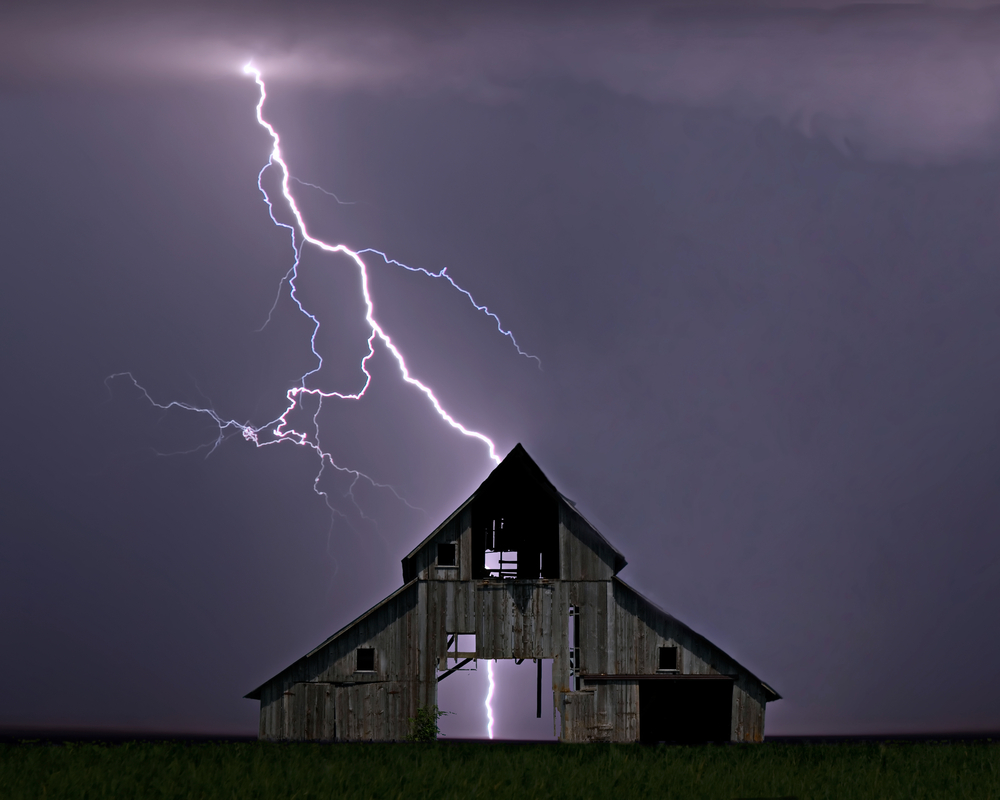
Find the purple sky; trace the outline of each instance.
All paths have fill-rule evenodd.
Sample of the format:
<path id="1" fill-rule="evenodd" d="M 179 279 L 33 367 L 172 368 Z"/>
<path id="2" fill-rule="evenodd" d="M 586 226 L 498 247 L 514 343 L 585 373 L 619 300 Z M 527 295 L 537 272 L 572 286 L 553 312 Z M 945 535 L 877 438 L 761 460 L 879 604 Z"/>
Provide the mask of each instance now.
<path id="1" fill-rule="evenodd" d="M 4 503 L 0 588 L 0 675 L 19 690 L 4 701 L 0 726 L 254 734 L 258 705 L 241 697 L 401 584 L 400 559 L 474 489 L 492 467 L 483 447 L 446 427 L 381 349 L 371 363 L 372 386 L 363 403 L 327 403 L 321 417 L 323 443 L 339 460 L 399 492 L 358 484 L 352 505 L 347 478 L 324 475 L 336 514 L 313 491 L 316 456 L 292 445 L 256 449 L 236 435 L 213 452 L 160 457 L 212 443 L 217 431 L 203 416 L 156 410 L 114 373 L 129 370 L 157 400 L 212 405 L 221 415 L 263 425 L 282 411 L 285 393 L 312 366 L 308 324 L 285 293 L 260 333 L 292 256 L 287 233 L 271 224 L 255 182 L 271 144 L 253 116 L 258 89 L 240 70 L 251 56 L 268 78 L 268 106 L 293 174 L 355 203 L 347 206 L 309 187 L 294 187 L 314 234 L 452 276 L 500 316 L 541 371 L 446 284 L 368 260 L 377 314 L 418 375 L 459 421 L 490 436 L 503 454 L 518 442 L 630 561 L 621 577 L 762 677 L 786 698 L 768 707 L 768 734 L 844 734 L 1000 730 L 1000 425 L 1000 10 L 974 5 L 735 5 L 557 6 L 540 15 L 527 4 L 467 11 L 444 3 L 418 17 L 388 4 L 331 9 L 302 2 L 243 4 L 46 5 L 0 13 L 3 211 L 0 224 Z M 345 258 L 305 250 L 299 289 L 321 321 L 322 389 L 357 390 L 367 334 L 357 272 Z M 535 736 L 532 667 L 499 669 L 499 736 Z M 444 723 L 456 736 L 480 727 L 483 670 L 441 684 L 458 715 Z"/>

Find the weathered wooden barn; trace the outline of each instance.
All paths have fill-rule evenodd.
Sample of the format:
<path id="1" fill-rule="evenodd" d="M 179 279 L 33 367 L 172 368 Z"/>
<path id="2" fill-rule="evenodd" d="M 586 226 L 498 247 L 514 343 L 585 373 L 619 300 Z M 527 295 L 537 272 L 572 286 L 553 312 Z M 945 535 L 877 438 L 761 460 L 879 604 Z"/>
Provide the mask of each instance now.
<path id="1" fill-rule="evenodd" d="M 473 659 L 531 659 L 537 661 L 541 709 L 541 659 L 552 659 L 552 687 L 560 740 L 567 742 L 641 742 L 762 741 L 766 703 L 780 698 L 775 691 L 715 645 L 645 599 L 617 576 L 627 561 L 551 483 L 519 444 L 464 503 L 402 560 L 403 586 L 245 697 L 260 701 L 259 737 L 264 740 L 403 741 L 418 708 L 437 705 L 437 684 Z"/>

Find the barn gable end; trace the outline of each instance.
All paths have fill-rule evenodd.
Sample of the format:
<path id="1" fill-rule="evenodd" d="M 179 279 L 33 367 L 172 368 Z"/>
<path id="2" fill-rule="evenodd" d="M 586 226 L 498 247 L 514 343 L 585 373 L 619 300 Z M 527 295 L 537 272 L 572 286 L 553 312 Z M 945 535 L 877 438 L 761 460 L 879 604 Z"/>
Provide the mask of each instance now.
<path id="1" fill-rule="evenodd" d="M 626 560 L 550 482 L 519 444 L 459 508 L 402 560 L 404 586 L 247 696 L 261 702 L 259 736 L 267 740 L 385 741 L 404 740 L 418 708 L 437 705 L 437 685 L 460 659 L 551 659 L 553 694 L 562 741 L 760 741 L 763 737 L 765 704 L 780 696 L 722 650 L 638 594 L 617 577 Z M 458 652 L 456 642 L 466 635 L 475 651 Z"/>

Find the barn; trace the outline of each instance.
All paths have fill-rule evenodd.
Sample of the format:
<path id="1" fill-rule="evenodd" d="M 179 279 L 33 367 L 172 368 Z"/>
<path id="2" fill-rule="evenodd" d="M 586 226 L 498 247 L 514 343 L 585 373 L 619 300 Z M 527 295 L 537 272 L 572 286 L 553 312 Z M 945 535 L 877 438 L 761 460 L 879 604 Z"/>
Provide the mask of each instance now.
<path id="1" fill-rule="evenodd" d="M 552 659 L 552 689 L 559 740 L 566 742 L 758 742 L 763 740 L 766 703 L 781 699 L 775 691 L 715 645 L 643 597 L 617 576 L 627 561 L 553 485 L 519 443 L 460 507 L 402 559 L 403 586 L 246 696 L 260 702 L 259 739 L 271 741 L 398 741 L 405 739 L 418 708 L 437 705 L 437 684 L 474 660 L 499 659 L 532 660 L 538 665 L 538 704 L 541 709 L 541 660 Z"/>

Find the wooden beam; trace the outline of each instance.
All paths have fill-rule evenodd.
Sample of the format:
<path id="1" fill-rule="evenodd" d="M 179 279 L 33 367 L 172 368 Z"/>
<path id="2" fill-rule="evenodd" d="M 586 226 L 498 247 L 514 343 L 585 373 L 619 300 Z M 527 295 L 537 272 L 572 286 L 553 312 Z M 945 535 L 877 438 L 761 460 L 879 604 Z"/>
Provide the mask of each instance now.
<path id="1" fill-rule="evenodd" d="M 474 659 L 472 658 L 467 658 L 461 662 L 441 675 L 437 677 L 437 681 L 439 682 L 454 672 L 460 669 Z"/>

